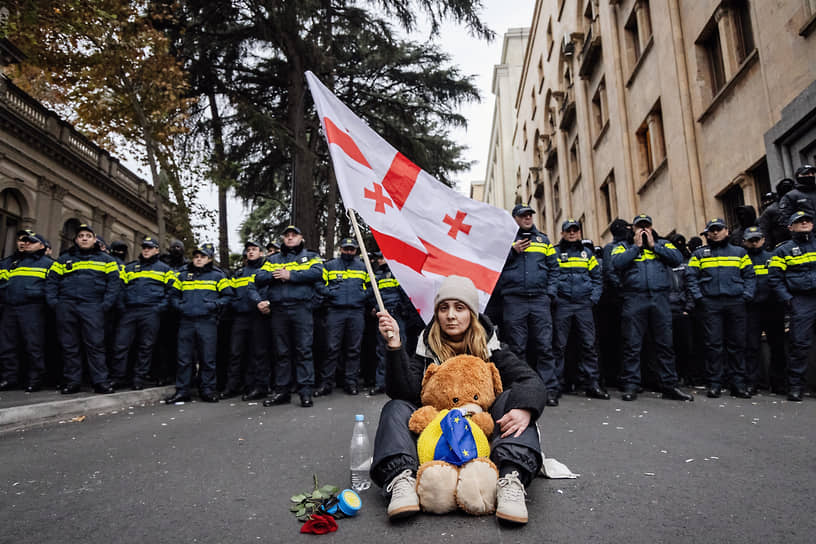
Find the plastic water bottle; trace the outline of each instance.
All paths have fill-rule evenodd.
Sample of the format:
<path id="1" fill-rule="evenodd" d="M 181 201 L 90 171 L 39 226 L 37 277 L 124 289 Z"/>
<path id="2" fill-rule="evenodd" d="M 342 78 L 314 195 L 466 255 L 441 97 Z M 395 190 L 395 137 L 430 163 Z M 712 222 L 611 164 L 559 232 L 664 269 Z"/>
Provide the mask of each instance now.
<path id="1" fill-rule="evenodd" d="M 356 414 L 355 421 L 350 446 L 350 452 L 351 488 L 358 492 L 368 489 L 371 484 L 369 473 L 371 465 L 372 455 L 371 448 L 364 420 L 364 415 Z"/>

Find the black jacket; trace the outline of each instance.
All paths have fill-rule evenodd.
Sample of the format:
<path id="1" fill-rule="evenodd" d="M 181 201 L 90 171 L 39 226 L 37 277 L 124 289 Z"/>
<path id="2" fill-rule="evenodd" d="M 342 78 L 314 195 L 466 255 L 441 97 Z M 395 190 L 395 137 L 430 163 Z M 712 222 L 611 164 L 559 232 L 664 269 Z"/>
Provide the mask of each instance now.
<path id="1" fill-rule="evenodd" d="M 491 352 L 491 360 L 496 366 L 501 376 L 503 388 L 512 390 L 507 405 L 507 410 L 516 408 L 529 410 L 531 414 L 531 426 L 542 412 L 546 402 L 546 388 L 536 372 L 528 365 L 516 357 L 505 345 L 500 343 L 494 326 L 487 317 L 480 315 L 479 319 L 488 334 L 488 348 Z M 422 333 L 415 356 L 409 357 L 404 345 L 399 350 L 386 350 L 386 392 L 391 398 L 404 400 L 421 406 L 420 394 L 422 382 L 427 365 L 439 362 L 428 346 L 429 327 Z"/>

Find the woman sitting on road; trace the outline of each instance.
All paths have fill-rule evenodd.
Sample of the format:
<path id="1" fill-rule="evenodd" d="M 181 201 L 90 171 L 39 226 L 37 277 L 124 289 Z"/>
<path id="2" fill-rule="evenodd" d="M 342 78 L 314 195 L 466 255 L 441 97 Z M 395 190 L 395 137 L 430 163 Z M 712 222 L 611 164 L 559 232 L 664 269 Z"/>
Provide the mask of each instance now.
<path id="1" fill-rule="evenodd" d="M 388 515 L 391 520 L 412 516 L 420 510 L 415 477 L 418 469 L 417 438 L 408 428 L 409 418 L 420 404 L 421 385 L 426 367 L 433 362 L 439 364 L 456 355 L 469 354 L 494 363 L 499 371 L 504 389 L 491 408 L 491 415 L 497 424 L 491 439 L 491 459 L 499 469 L 496 516 L 501 520 L 516 523 L 527 523 L 528 517 L 525 501 L 525 488 L 537 474 L 542 464 L 539 438 L 535 423 L 546 403 L 546 389 L 538 374 L 499 343 L 494 327 L 487 318 L 478 314 L 478 292 L 470 279 L 452 275 L 444 280 L 435 298 L 435 315 L 423 333 L 415 357 L 409 357 L 401 341 L 397 322 L 386 312 L 379 312 L 379 329 L 387 344 L 385 389 L 391 400 L 383 407 L 376 436 L 371 473 L 372 480 L 391 494 Z"/>

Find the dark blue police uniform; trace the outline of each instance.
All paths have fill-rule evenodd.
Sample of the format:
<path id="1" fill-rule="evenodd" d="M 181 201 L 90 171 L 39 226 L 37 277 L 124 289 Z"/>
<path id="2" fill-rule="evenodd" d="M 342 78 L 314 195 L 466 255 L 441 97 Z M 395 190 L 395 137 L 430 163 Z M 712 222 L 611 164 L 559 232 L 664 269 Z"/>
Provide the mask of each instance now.
<path id="1" fill-rule="evenodd" d="M 511 249 L 496 287 L 503 298 L 504 333 L 503 338 L 512 352 L 521 359 L 525 360 L 528 338 L 532 338 L 535 344 L 537 359 L 534 366 L 546 387 L 550 398 L 557 398 L 560 392 L 552 349 L 552 331 L 551 300 L 557 295 L 559 268 L 555 250 L 546 236 L 534 227 L 529 232 L 518 231 L 515 241 L 529 237 L 530 245 L 524 252 L 519 253 Z"/>
<path id="2" fill-rule="evenodd" d="M 113 307 L 117 300 L 122 284 L 119 268 L 115 260 L 95 247 L 85 251 L 75 246 L 54 262 L 50 269 L 46 285 L 46 299 L 49 306 L 55 309 L 58 334 L 63 351 L 64 392 L 78 392 L 82 376 L 81 348 L 85 352 L 92 382 L 97 389 L 104 389 L 109 386 L 109 376 L 106 361 L 105 338 L 105 316 Z"/>
<path id="3" fill-rule="evenodd" d="M 269 300 L 271 307 L 271 318 L 276 356 L 275 373 L 275 392 L 284 395 L 289 395 L 292 373 L 292 358 L 295 358 L 296 377 L 298 391 L 303 399 L 310 399 L 314 385 L 314 370 L 312 349 L 313 339 L 313 299 L 317 282 L 322 280 L 323 270 L 322 261 L 317 254 L 306 249 L 302 243 L 295 248 L 282 247 L 280 252 L 269 257 L 255 277 L 253 299 L 256 304 L 263 300 Z M 273 278 L 273 271 L 287 269 L 291 275 L 287 282 Z"/>
<path id="4" fill-rule="evenodd" d="M 168 306 L 175 277 L 171 268 L 155 255 L 147 259 L 141 257 L 127 264 L 122 272 L 124 287 L 121 299 L 120 317 L 114 345 L 114 355 L 111 367 L 111 376 L 118 383 L 126 380 L 129 354 L 135 342 L 136 356 L 133 371 L 133 388 L 141 389 L 150 383 L 150 370 L 163 312 Z"/>
<path id="5" fill-rule="evenodd" d="M 9 388 L 17 384 L 19 372 L 18 346 L 23 347 L 28 359 L 28 391 L 40 390 L 46 372 L 45 361 L 46 308 L 46 281 L 47 275 L 54 261 L 46 256 L 44 248 L 34 252 L 16 253 L 0 262 L 0 300 L 4 306 L 0 322 L 0 380 Z"/>
<path id="6" fill-rule="evenodd" d="M 357 394 L 362 337 L 365 325 L 365 304 L 367 293 L 367 286 L 370 280 L 364 264 L 359 257 L 351 255 L 341 255 L 340 257 L 326 262 L 323 269 L 324 293 L 328 306 L 326 323 L 327 339 L 327 357 L 320 374 L 321 394 L 328 394 L 334 386 L 336 369 L 342 355 L 345 363 L 343 386 L 347 393 Z"/>

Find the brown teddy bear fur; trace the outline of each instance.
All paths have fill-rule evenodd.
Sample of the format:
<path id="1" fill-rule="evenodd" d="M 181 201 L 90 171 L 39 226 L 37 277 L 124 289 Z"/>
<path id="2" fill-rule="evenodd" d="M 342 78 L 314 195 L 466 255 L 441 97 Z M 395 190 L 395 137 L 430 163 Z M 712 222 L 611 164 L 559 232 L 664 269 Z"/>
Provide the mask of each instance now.
<path id="1" fill-rule="evenodd" d="M 500 375 L 495 365 L 470 355 L 460 355 L 445 361 L 442 365 L 430 364 L 426 370 L 422 384 L 421 400 L 424 405 L 413 413 L 409 421 L 409 428 L 419 435 L 441 410 L 466 407 L 466 405 L 475 405 L 481 408 L 481 412 L 474 413 L 470 420 L 480 427 L 488 438 L 492 434 L 494 423 L 488 411 L 498 395 L 503 391 Z M 467 408 L 467 412 L 476 412 Z"/>

